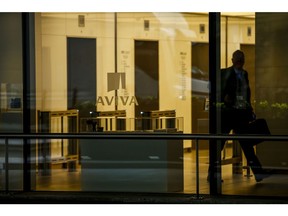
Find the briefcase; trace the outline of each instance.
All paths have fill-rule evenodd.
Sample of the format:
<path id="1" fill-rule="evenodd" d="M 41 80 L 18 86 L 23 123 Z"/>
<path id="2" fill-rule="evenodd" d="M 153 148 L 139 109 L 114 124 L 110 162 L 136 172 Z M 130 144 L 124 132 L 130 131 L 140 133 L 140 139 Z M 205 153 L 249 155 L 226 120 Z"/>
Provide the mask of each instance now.
<path id="1" fill-rule="evenodd" d="M 269 128 L 265 119 L 257 119 L 251 122 L 250 122 L 246 130 L 245 131 L 247 135 L 271 135 Z M 252 145 L 254 146 L 264 141 L 265 140 L 255 139 L 251 139 L 249 140 L 245 140 L 241 141 L 242 143 Z"/>

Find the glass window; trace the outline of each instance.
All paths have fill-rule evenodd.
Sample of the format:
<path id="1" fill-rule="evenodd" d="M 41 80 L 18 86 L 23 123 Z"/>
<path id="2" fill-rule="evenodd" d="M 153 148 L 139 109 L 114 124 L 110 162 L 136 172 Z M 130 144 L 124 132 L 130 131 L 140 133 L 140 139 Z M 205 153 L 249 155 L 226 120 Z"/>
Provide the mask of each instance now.
<path id="1" fill-rule="evenodd" d="M 35 13 L 35 76 L 36 129 L 37 133 L 74 133 L 86 135 L 137 134 L 136 139 L 119 139 L 94 137 L 94 139 L 63 139 L 59 138 L 31 140 L 31 152 L 31 189 L 41 191 L 97 191 L 197 193 L 210 194 L 209 174 L 209 140 L 142 139 L 142 134 L 209 134 L 209 82 L 217 82 L 209 76 L 209 59 L 212 55 L 209 51 L 209 13 L 156 13 L 150 12 L 136 13 Z M 221 134 L 259 134 L 250 130 L 250 124 L 255 118 L 265 120 L 272 135 L 287 135 L 286 115 L 287 107 L 285 67 L 286 69 L 286 13 L 221 13 L 220 30 L 220 73 L 221 99 L 220 105 L 221 115 Z M 287 196 L 286 178 L 287 176 L 286 141 L 266 141 L 251 145 L 252 140 L 228 140 L 222 143 L 221 158 L 221 193 L 231 195 Z M 13 13 L 0 13 L 0 21 L 5 31 L 1 34 L 0 73 L 1 80 L 0 99 L 0 133 L 23 132 L 23 51 L 21 14 Z M 23 142 L 12 138 L 7 141 L 3 138 L 0 142 L 0 168 L 1 190 L 23 190 Z"/>
<path id="2" fill-rule="evenodd" d="M 208 133 L 208 111 L 207 107 L 209 94 L 208 87 L 208 13 L 134 13 L 36 13 L 36 38 L 39 42 L 37 48 L 41 54 L 37 56 L 36 64 L 39 68 L 36 73 L 38 119 L 39 125 L 38 132 L 66 132 L 93 133 L 97 132 L 152 133 Z M 79 140 L 74 142 L 70 140 L 45 140 L 38 144 L 38 174 L 37 190 L 89 190 L 118 191 L 180 192 L 195 193 L 195 147 L 192 140 L 177 141 L 169 140 L 155 141 L 104 140 L 93 146 L 94 141 Z M 43 184 L 48 177 L 56 182 L 60 173 L 76 180 L 69 187 L 65 181 L 57 186 Z M 203 175 L 207 176 L 208 148 L 207 142 L 203 143 L 203 153 L 201 162 Z M 99 174 L 103 181 L 91 186 L 92 179 L 99 179 Z M 203 192 L 208 193 L 207 184 L 205 180 Z M 126 186 L 122 184 L 123 178 L 126 179 Z M 79 125 L 75 125 L 78 117 Z"/>
<path id="3" fill-rule="evenodd" d="M 248 125 L 243 129 L 244 120 L 247 113 L 243 115 L 236 104 L 244 100 L 250 99 L 251 105 L 258 121 L 265 120 L 272 135 L 287 135 L 286 114 L 287 96 L 285 95 L 287 82 L 285 74 L 286 68 L 286 46 L 287 25 L 285 21 L 288 15 L 284 13 L 256 13 L 254 19 L 254 16 L 242 18 L 237 17 L 225 16 L 222 19 L 223 30 L 221 31 L 222 41 L 226 41 L 223 49 L 221 53 L 222 62 L 222 68 L 228 68 L 233 65 L 233 71 L 232 76 L 240 72 L 244 76 L 241 82 L 247 80 L 245 71 L 248 71 L 248 76 L 250 89 L 250 93 L 246 95 L 242 93 L 236 92 L 234 99 L 233 105 L 237 110 L 231 118 L 234 122 L 232 124 L 234 128 L 230 133 L 259 134 L 265 131 L 262 127 L 262 123 L 256 127 L 257 131 L 254 131 L 252 126 Z M 287 151 L 286 142 L 282 141 L 266 141 L 253 145 L 252 139 L 248 142 L 244 141 L 227 141 L 222 154 L 241 158 L 240 163 L 233 164 L 231 173 L 231 165 L 227 165 L 223 166 L 222 175 L 223 180 L 222 189 L 223 194 L 255 195 L 266 196 L 287 196 L 287 184 L 284 182 L 287 177 L 287 157 L 285 156 Z M 245 56 L 245 61 L 241 63 L 241 59 L 238 54 L 232 55 L 237 50 L 242 50 Z M 224 87 L 227 101 L 223 96 L 225 105 L 227 105 L 229 96 L 228 89 L 232 90 L 234 88 Z M 221 84 L 229 86 L 235 81 L 228 78 Z M 222 125 L 232 125 L 227 120 L 223 118 Z M 238 75 L 236 75 L 235 86 L 239 86 L 239 80 Z M 222 72 L 228 74 L 231 69 Z M 240 66 L 244 63 L 243 70 Z M 238 112 L 238 117 L 234 115 Z"/>
<path id="4" fill-rule="evenodd" d="M 239 128 L 244 127 L 243 125 L 252 120 L 252 119 L 245 120 L 246 116 L 251 116 L 255 106 L 255 18 L 254 13 L 249 13 L 245 14 L 241 17 L 236 16 L 233 14 L 222 14 L 221 21 L 221 103 L 223 103 L 221 110 L 221 132 L 225 134 L 236 134 L 241 133 Z M 246 151 L 250 152 L 250 156 L 254 152 L 253 147 L 246 149 L 236 140 L 230 140 L 222 142 L 222 182 L 222 194 L 237 194 L 239 193 L 237 188 L 245 188 L 257 183 L 252 180 L 245 155 L 247 155 Z M 243 89 L 244 93 L 236 93 L 239 86 L 249 85 L 249 88 Z M 237 71 L 240 71 L 242 80 L 239 84 L 238 79 L 233 78 Z M 247 103 L 240 108 L 236 105 L 245 100 Z M 239 65 L 237 61 L 243 59 L 243 63 Z M 235 50 L 241 50 L 241 53 Z M 242 59 L 242 52 L 244 56 Z"/>
<path id="5" fill-rule="evenodd" d="M 3 28 L 3 32 L 1 33 L 0 48 L 0 89 L 0 133 L 19 133 L 23 132 L 22 122 L 23 120 L 23 81 L 22 76 L 23 72 L 22 55 L 22 18 L 20 13 L 0 13 L 0 23 Z M 0 142 L 0 190 L 22 190 L 23 170 L 23 142 L 20 140 L 15 140 L 11 139 L 7 142 L 1 139 Z"/>

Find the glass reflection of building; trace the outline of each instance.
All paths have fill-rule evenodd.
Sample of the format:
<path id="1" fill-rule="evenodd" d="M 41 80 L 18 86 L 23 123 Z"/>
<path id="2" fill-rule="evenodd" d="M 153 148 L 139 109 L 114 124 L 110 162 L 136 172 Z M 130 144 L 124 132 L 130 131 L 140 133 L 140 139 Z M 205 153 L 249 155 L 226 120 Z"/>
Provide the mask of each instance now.
<path id="1" fill-rule="evenodd" d="M 209 20 L 209 13 L 131 13 L 37 13 L 33 14 L 5 13 L 0 14 L 1 25 L 5 31 L 1 35 L 0 47 L 1 107 L 0 125 L 1 133 L 96 133 L 140 133 L 209 134 L 209 82 L 216 82 L 209 78 Z M 35 191 L 111 191 L 195 193 L 195 142 L 191 140 L 142 140 L 140 135 L 138 140 L 91 140 L 87 141 L 80 139 L 38 139 L 31 143 L 29 154 L 25 154 L 25 140 L 1 140 L 1 190 L 25 190 L 24 178 L 25 174 L 23 163 L 29 156 L 30 190 Z M 222 13 L 220 23 L 220 68 L 231 66 L 231 54 L 237 49 L 243 50 L 246 56 L 245 68 L 249 73 L 253 105 L 258 117 L 267 119 L 272 135 L 286 135 L 286 114 L 287 108 L 285 68 L 286 44 L 284 39 L 287 34 L 286 19 L 287 13 Z M 228 141 L 222 155 L 224 161 L 222 168 L 223 181 L 221 194 L 256 195 L 253 189 L 240 192 L 236 188 L 246 188 L 255 186 L 244 157 L 238 152 L 239 160 L 233 162 L 237 142 Z M 288 196 L 287 184 L 283 184 L 287 167 L 286 149 L 286 141 L 271 142 L 267 141 L 256 147 L 257 153 L 264 166 L 276 169 L 278 174 L 268 180 L 279 184 L 280 195 L 277 190 L 272 195 Z M 200 194 L 210 194 L 209 184 L 206 180 L 209 158 L 209 140 L 200 140 L 199 144 L 200 180 Z M 271 195 L 268 186 L 257 194 L 261 196 Z M 23 114 L 29 106 L 29 116 Z M 23 36 L 22 27 L 29 37 Z"/>

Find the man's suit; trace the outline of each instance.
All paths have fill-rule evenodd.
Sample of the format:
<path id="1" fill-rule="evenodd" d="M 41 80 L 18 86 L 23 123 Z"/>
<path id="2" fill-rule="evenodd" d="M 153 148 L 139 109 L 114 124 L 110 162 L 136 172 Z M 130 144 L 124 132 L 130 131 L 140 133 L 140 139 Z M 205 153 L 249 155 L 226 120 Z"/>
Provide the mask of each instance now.
<path id="1" fill-rule="evenodd" d="M 235 71 L 233 67 L 229 67 L 229 68 L 221 70 L 221 101 L 222 105 L 221 109 L 222 129 L 222 133 L 229 133 L 231 128 L 237 132 L 241 133 L 241 129 L 250 122 L 253 118 L 253 111 L 250 100 L 251 100 L 251 92 L 249 84 L 248 73 L 244 69 L 242 72 L 242 82 L 240 85 L 244 86 L 242 90 L 243 98 L 242 107 L 236 107 L 237 101 L 237 86 L 239 85 L 239 77 L 238 79 Z"/>
<path id="2" fill-rule="evenodd" d="M 243 70 L 241 71 L 242 77 L 238 78 L 235 70 L 233 67 L 229 67 L 229 68 L 221 70 L 221 98 L 222 102 L 221 113 L 221 129 L 223 134 L 228 134 L 232 129 L 235 134 L 243 134 L 247 133 L 247 126 L 252 119 L 253 121 L 253 111 L 250 100 L 251 98 L 251 91 L 249 85 L 248 75 L 247 71 Z M 252 145 L 243 144 L 240 140 L 239 142 L 247 160 L 248 165 L 250 166 L 257 181 L 257 175 L 263 173 L 263 170 L 261 164 L 256 155 Z M 242 83 L 244 86 L 241 91 L 243 92 L 241 97 L 244 101 L 239 109 L 236 105 L 237 103 L 237 86 L 239 86 L 239 79 L 242 79 Z M 222 149 L 223 149 L 225 141 L 222 144 Z"/>

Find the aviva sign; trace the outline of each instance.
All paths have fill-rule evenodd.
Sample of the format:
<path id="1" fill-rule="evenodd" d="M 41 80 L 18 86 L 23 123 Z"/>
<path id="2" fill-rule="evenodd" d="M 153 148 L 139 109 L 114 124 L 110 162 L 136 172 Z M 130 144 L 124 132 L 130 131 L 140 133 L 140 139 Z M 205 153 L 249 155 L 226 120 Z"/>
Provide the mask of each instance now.
<path id="1" fill-rule="evenodd" d="M 129 105 L 129 106 L 133 104 L 137 106 L 138 106 L 138 102 L 135 96 L 114 96 L 110 97 L 106 96 L 98 96 L 97 98 L 96 105 L 100 104 L 104 106 L 107 105 L 112 105 L 114 101 L 115 105 L 119 105 L 121 104 L 125 106 L 125 105 Z M 107 73 L 107 90 L 108 92 L 117 90 L 122 89 L 126 89 L 126 78 L 125 73 L 121 72 L 117 73 Z"/>

